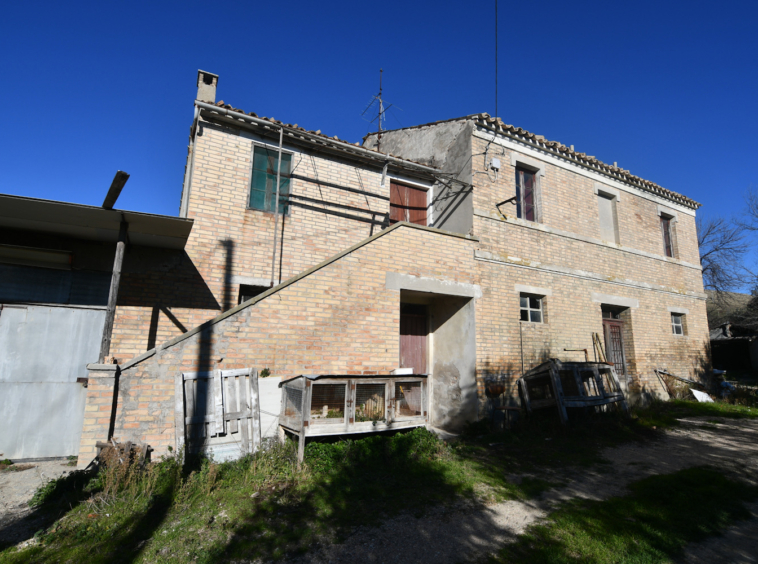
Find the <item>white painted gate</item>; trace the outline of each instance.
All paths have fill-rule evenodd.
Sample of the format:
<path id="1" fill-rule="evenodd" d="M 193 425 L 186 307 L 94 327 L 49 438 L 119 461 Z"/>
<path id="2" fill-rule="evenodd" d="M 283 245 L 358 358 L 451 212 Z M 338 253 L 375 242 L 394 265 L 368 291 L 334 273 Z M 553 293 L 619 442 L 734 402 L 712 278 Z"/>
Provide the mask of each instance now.
<path id="1" fill-rule="evenodd" d="M 257 371 L 252 369 L 237 369 L 206 372 L 181 373 L 177 378 L 176 386 L 177 434 L 177 447 L 185 446 L 189 453 L 202 453 L 212 457 L 217 461 L 233 460 L 260 449 L 261 439 L 260 414 Z"/>

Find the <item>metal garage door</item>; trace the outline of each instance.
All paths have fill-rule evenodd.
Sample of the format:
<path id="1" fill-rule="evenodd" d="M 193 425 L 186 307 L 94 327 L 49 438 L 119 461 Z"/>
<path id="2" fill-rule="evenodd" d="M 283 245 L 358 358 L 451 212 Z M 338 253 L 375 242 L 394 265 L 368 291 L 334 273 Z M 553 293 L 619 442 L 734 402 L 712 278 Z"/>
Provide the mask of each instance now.
<path id="1" fill-rule="evenodd" d="M 78 454 L 86 393 L 82 384 L 76 383 L 77 377 L 87 377 L 86 364 L 97 362 L 105 317 L 105 309 L 67 306 L 0 305 L 0 429 L 0 454 L 1 458 L 20 459 L 66 456 Z"/>

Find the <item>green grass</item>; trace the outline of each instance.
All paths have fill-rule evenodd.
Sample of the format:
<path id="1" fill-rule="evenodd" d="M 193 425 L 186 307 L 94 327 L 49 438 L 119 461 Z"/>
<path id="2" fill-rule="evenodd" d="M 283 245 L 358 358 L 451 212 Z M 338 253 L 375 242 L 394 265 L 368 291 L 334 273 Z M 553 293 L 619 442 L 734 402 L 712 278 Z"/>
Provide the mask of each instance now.
<path id="1" fill-rule="evenodd" d="M 296 444 L 289 442 L 232 463 L 216 464 L 208 460 L 194 460 L 182 466 L 173 456 L 140 471 L 113 464 L 98 473 L 74 472 L 41 488 L 33 498 L 37 516 L 44 520 L 35 545 L 20 551 L 0 545 L 0 562 L 170 562 L 272 559 L 307 550 L 318 538 L 341 539 L 358 523 L 369 526 L 405 511 L 420 517 L 436 506 L 467 502 L 481 505 L 509 499 L 530 499 L 562 484 L 561 473 L 567 466 L 605 468 L 601 449 L 629 442 L 655 440 L 666 426 L 676 424 L 676 417 L 697 415 L 726 416 L 710 404 L 677 403 L 654 405 L 631 418 L 611 414 L 575 420 L 568 429 L 553 418 L 533 418 L 512 432 L 490 433 L 486 424 L 473 424 L 461 439 L 447 446 L 423 428 L 404 433 L 369 436 L 364 439 L 307 444 L 304 469 L 296 469 Z M 756 410 L 729 406 L 730 417 L 754 417 Z"/>
<path id="2" fill-rule="evenodd" d="M 0 554 L 0 562 L 187 562 L 213 562 L 239 558 L 277 558 L 287 553 L 306 550 L 320 534 L 334 538 L 349 533 L 354 523 L 375 524 L 402 511 L 422 515 L 431 507 L 468 499 L 480 503 L 529 497 L 551 486 L 546 482 L 527 482 L 522 486 L 509 482 L 502 471 L 488 462 L 467 457 L 439 441 L 432 433 L 422 428 L 408 432 L 333 443 L 310 443 L 306 449 L 305 469 L 297 472 L 293 442 L 233 463 L 215 464 L 203 459 L 194 470 L 182 467 L 171 458 L 139 474 L 119 476 L 112 469 L 97 475 L 78 473 L 48 484 L 37 493 L 34 500 L 39 512 L 51 515 L 67 514 L 36 536 L 40 543 L 19 552 L 10 547 Z"/>
<path id="3" fill-rule="evenodd" d="M 550 515 L 546 523 L 531 526 L 515 543 L 506 546 L 491 562 L 504 563 L 521 562 L 558 564 L 584 562 L 601 563 L 658 563 L 681 557 L 684 545 L 718 534 L 735 521 L 750 518 L 751 514 L 743 503 L 758 498 L 758 489 L 727 478 L 716 470 L 705 468 L 691 468 L 671 474 L 650 477 L 631 484 L 629 495 L 601 501 L 572 500 Z"/>
<path id="4" fill-rule="evenodd" d="M 639 424 L 648 428 L 655 427 L 661 429 L 673 427 L 681 424 L 677 419 L 695 417 L 708 417 L 712 423 L 714 417 L 737 419 L 743 419 L 758 418 L 758 407 L 731 404 L 723 402 L 703 403 L 680 400 L 674 400 L 667 402 L 654 402 L 646 408 L 634 411 Z"/>

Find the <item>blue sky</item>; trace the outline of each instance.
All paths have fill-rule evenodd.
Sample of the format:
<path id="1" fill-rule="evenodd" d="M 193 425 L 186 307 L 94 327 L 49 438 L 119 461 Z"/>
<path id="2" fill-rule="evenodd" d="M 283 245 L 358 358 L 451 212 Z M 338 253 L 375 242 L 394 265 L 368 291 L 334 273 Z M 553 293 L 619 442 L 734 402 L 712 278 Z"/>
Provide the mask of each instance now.
<path id="1" fill-rule="evenodd" d="M 358 142 L 371 126 L 360 115 L 378 87 L 378 68 L 384 68 L 384 96 L 399 109 L 389 112 L 387 127 L 407 126 L 479 112 L 494 113 L 494 0 L 464 2 L 249 2 L 9 3 L 3 7 L 0 29 L 2 132 L 0 139 L 0 192 L 100 205 L 116 169 L 132 174 L 116 207 L 177 215 L 198 67 L 220 75 L 218 97 L 234 106 Z M 509 2 L 499 1 L 499 113 L 504 121 L 567 144 L 704 203 L 703 215 L 728 215 L 739 210 L 744 190 L 758 183 L 758 74 L 758 2 Z"/>

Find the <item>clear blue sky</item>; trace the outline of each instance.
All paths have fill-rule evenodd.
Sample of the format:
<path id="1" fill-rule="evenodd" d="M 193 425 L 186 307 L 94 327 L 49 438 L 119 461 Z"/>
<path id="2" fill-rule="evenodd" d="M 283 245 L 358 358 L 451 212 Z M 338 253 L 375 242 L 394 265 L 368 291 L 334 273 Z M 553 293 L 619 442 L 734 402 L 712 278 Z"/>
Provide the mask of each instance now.
<path id="1" fill-rule="evenodd" d="M 241 108 L 356 142 L 370 127 L 359 115 L 378 88 L 378 69 L 384 68 L 385 98 L 403 110 L 390 111 L 387 127 L 407 126 L 479 112 L 494 113 L 494 0 L 461 2 L 405 2 L 92 2 L 11 2 L 4 4 L 0 21 L 1 87 L 0 192 L 99 205 L 117 169 L 132 174 L 117 208 L 177 215 L 198 67 L 220 75 L 218 98 Z M 499 115 L 507 122 L 560 141 L 702 202 L 704 215 L 729 214 L 739 209 L 743 191 L 758 183 L 758 76 L 758 2 L 606 2 L 511 2 L 499 1 Z"/>

